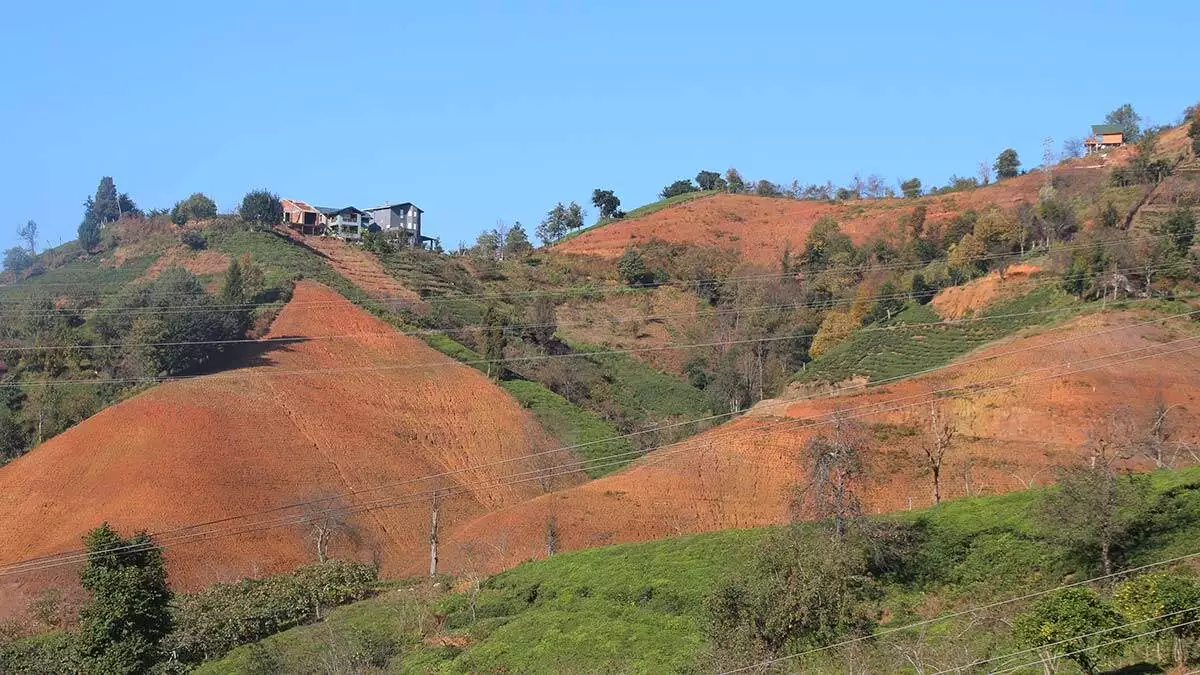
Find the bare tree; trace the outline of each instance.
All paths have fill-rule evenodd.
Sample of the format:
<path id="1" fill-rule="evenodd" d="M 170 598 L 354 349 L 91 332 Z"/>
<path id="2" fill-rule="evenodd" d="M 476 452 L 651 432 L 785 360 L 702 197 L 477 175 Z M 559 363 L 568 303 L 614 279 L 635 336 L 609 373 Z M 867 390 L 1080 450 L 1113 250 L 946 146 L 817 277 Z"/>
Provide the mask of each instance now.
<path id="1" fill-rule="evenodd" d="M 869 447 L 868 436 L 861 426 L 839 411 L 830 414 L 828 431 L 810 438 L 803 451 L 809 478 L 798 494 L 798 500 L 809 503 L 819 518 L 832 518 L 838 539 L 845 537 L 848 523 L 862 514 L 861 503 L 855 491 L 855 482 L 865 475 L 864 455 Z"/>
<path id="2" fill-rule="evenodd" d="M 992 169 L 990 165 L 987 161 L 980 161 L 978 165 L 977 174 L 979 178 L 980 185 L 986 186 L 990 184 L 992 176 Z"/>
<path id="3" fill-rule="evenodd" d="M 1181 404 L 1167 405 L 1160 390 L 1156 395 L 1147 424 L 1135 441 L 1142 455 L 1155 462 L 1156 468 L 1164 468 L 1172 466 L 1178 455 L 1185 449 L 1184 444 L 1175 437 L 1177 430 L 1170 420 L 1170 412 L 1182 408 Z"/>
<path id="4" fill-rule="evenodd" d="M 314 546 L 317 561 L 322 563 L 328 560 L 329 547 L 336 536 L 343 535 L 357 541 L 357 530 L 350 521 L 348 516 L 349 506 L 340 497 L 320 498 L 312 501 L 306 512 L 304 520 L 308 525 L 307 538 Z"/>
<path id="5" fill-rule="evenodd" d="M 1084 156 L 1084 144 L 1081 138 L 1076 137 L 1067 138 L 1063 143 L 1062 148 L 1062 154 L 1065 159 L 1076 159 Z"/>
<path id="6" fill-rule="evenodd" d="M 558 540 L 559 536 L 557 523 L 555 515 L 552 514 L 547 517 L 546 524 L 546 530 L 545 534 L 547 558 L 555 555 L 558 551 Z"/>
<path id="7" fill-rule="evenodd" d="M 38 224 L 34 220 L 29 220 L 26 224 L 17 230 L 17 237 L 26 243 L 31 255 L 36 255 L 36 247 L 39 230 Z"/>
<path id="8" fill-rule="evenodd" d="M 921 449 L 925 457 L 925 464 L 932 477 L 934 505 L 940 504 L 941 498 L 941 479 L 943 466 L 946 455 L 950 449 L 958 430 L 956 422 L 946 410 L 939 410 L 937 403 L 931 405 L 926 427 L 921 438 Z"/>
<path id="9" fill-rule="evenodd" d="M 439 512 L 440 504 L 438 491 L 435 487 L 432 493 L 430 539 L 430 558 L 429 575 L 432 579 L 437 574 L 438 556 L 438 546 Z"/>

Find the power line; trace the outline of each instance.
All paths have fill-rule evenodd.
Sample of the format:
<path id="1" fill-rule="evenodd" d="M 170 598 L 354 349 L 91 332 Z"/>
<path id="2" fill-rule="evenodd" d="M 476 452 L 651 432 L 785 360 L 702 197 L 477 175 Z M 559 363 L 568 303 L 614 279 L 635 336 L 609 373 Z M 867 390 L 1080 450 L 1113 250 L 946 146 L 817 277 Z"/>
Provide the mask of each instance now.
<path id="1" fill-rule="evenodd" d="M 514 462 L 573 450 L 592 445 L 611 442 L 647 433 L 651 433 L 669 428 L 704 422 L 732 416 L 739 412 L 731 412 L 671 424 L 603 439 L 596 440 L 506 459 L 372 487 L 348 491 L 336 496 L 285 505 L 265 511 L 220 519 L 157 533 L 160 535 L 222 523 L 254 516 L 297 508 L 341 498 L 459 474 Z M 1062 344 L 1171 320 L 1200 313 L 1195 311 L 1084 333 L 1049 342 L 982 356 L 965 361 L 937 366 L 906 375 L 899 375 L 863 385 L 852 385 L 840 387 L 831 392 L 777 402 L 769 405 L 763 409 L 789 406 L 802 401 L 831 397 L 847 391 L 877 387 L 896 381 L 956 367 L 961 367 L 1037 349 L 1041 349 Z M 656 449 L 661 449 L 686 443 L 695 439 L 686 439 L 675 443 L 630 453 L 621 453 L 596 459 L 612 460 L 616 457 L 644 454 Z M 930 393 L 939 395 L 954 391 L 959 387 L 950 387 Z M 603 466 L 626 463 L 623 459 Z M 780 423 L 796 424 L 798 421 L 784 420 Z M 601 466 L 592 466 L 583 468 L 595 469 Z M 993 378 L 993 382 L 1005 378 Z M 726 431 L 731 434 L 740 430 Z"/>
<path id="2" fill-rule="evenodd" d="M 1061 654 L 1056 654 L 1053 658 L 1057 660 L 1126 642 L 1143 637 L 1194 624 L 1200 623 L 1200 618 L 1198 618 L 1176 624 L 1143 632 L 1102 643 L 1082 648 Z M 1038 660 L 1023 664 L 1006 668 L 1001 670 L 991 671 L 990 675 L 1000 675 L 1043 663 L 1044 659 Z"/>
<path id="3" fill-rule="evenodd" d="M 407 505 L 425 499 L 427 494 L 423 492 L 397 497 L 384 497 L 366 503 L 339 509 L 329 509 L 314 517 L 302 515 L 292 516 L 273 522 L 269 521 L 249 524 L 236 531 L 209 531 L 177 536 L 174 540 L 168 537 L 165 542 L 142 545 L 130 545 L 124 548 L 140 546 L 144 548 L 154 545 L 165 547 L 182 543 L 190 539 L 207 539 L 219 536 L 231 536 L 307 522 L 323 517 L 332 512 L 345 514 L 370 511 Z M 531 473 L 540 473 L 541 469 L 515 474 L 518 480 L 511 480 L 513 476 L 470 485 L 458 486 L 457 491 L 448 491 L 446 496 L 455 496 L 476 487 L 496 489 L 534 480 L 542 481 L 555 476 L 578 471 L 588 459 L 548 469 L 551 473 L 519 478 Z M 67 553 L 14 563 L 0 570 L 0 576 L 29 572 L 79 562 L 87 557 L 88 553 Z M 1023 384 L 1028 384 L 1055 379 L 1082 372 L 1129 363 L 1199 348 L 1199 344 L 1168 352 L 1148 355 L 1050 375 Z M 837 419 L 854 419 L 882 413 L 923 406 L 932 400 L 939 400 L 939 392 L 931 392 L 925 400 L 886 409 L 879 409 L 855 415 L 841 417 Z M 980 390 L 965 391 L 952 397 L 960 398 L 994 390 L 1016 386 L 1015 380 L 1028 374 L 1055 367 L 1049 366 L 1006 378 L 997 378 L 993 380 L 1014 380 L 1007 384 L 1001 384 Z M 822 426 L 832 423 L 836 420 L 812 422 L 807 420 L 784 420 L 765 426 L 790 425 L 804 428 Z M 1085 359 L 1081 362 L 1095 361 L 1164 345 L 1145 347 Z M 661 461 L 662 457 L 681 453 L 692 448 L 685 446 L 666 453 L 660 453 L 654 461 Z M 745 430 L 729 430 L 727 434 L 744 433 L 767 433 L 768 428 Z M 978 387 L 980 383 L 949 388 L 945 391 Z M 1200 335 L 1165 343 L 1170 344 L 1200 339 Z M 123 547 L 116 547 L 103 552 L 117 552 Z M 893 400 L 904 400 L 915 396 L 909 396 Z M 193 529 L 185 527 L 173 531 Z M 566 471 L 561 470 L 566 466 L 572 466 Z M 694 443 L 700 443 L 695 439 L 689 439 Z M 625 463 L 621 461 L 608 464 Z M 712 448 L 712 441 L 707 443 Z"/>
<path id="4" fill-rule="evenodd" d="M 500 293 L 483 293 L 421 297 L 403 296 L 368 296 L 372 301 L 408 301 L 419 300 L 424 303 L 511 298 L 525 298 L 549 296 L 584 295 L 603 293 L 633 293 L 649 291 L 664 287 L 679 286 L 684 288 L 707 284 L 724 284 L 750 281 L 795 278 L 795 272 L 716 277 L 688 280 L 668 280 L 651 282 L 635 287 L 611 286 L 606 287 L 580 286 L 551 290 L 512 291 Z M 1058 245 L 1046 249 L 1045 253 L 1085 249 L 1099 246 L 1127 243 L 1138 240 L 1179 239 L 1185 235 L 1162 234 L 1158 235 L 1134 235 L 1090 242 Z M 877 271 L 892 271 L 924 268 L 934 261 L 925 262 L 872 264 L 866 263 L 824 267 L 817 272 L 838 271 L 863 273 Z M 1018 259 L 1022 254 L 1012 252 L 983 254 L 963 259 L 967 261 L 983 261 L 999 259 Z M 444 290 L 444 286 L 411 288 L 415 292 Z M 65 285 L 92 288 L 94 284 L 78 283 Z M 38 284 L 35 288 L 49 287 L 54 284 Z M 120 297 L 119 293 L 104 297 Z M 21 288 L 18 284 L 8 287 Z M 7 287 L 1 286 L 0 291 Z"/>
<path id="5" fill-rule="evenodd" d="M 1022 650 L 980 660 L 948 669 L 940 670 L 931 675 L 943 675 L 947 673 L 956 672 L 995 661 L 1005 661 L 1014 657 L 1044 649 L 1061 645 L 1083 639 L 1117 631 L 1136 625 L 1171 617 L 1190 612 L 1200 611 L 1200 606 L 1196 606 L 1106 628 L 1088 633 L 1077 635 L 1057 641 Z"/>

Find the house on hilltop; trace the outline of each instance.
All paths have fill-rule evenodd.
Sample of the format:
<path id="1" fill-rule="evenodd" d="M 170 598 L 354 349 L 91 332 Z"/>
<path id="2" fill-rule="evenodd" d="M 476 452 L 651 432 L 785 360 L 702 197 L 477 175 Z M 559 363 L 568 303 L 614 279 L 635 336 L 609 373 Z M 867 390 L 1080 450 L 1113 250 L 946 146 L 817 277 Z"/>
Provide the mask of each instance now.
<path id="1" fill-rule="evenodd" d="M 339 208 L 317 207 L 300 200 L 282 199 L 285 226 L 304 235 L 327 235 L 358 242 L 368 231 L 382 232 L 410 246 L 426 248 L 436 240 L 422 235 L 421 224 L 423 210 L 408 202 L 386 204 L 364 210 L 351 206 Z"/>
<path id="2" fill-rule="evenodd" d="M 1123 126 L 1114 124 L 1092 125 L 1092 135 L 1084 141 L 1087 154 L 1091 154 L 1104 151 L 1113 148 L 1124 146 L 1126 144 Z"/>
<path id="3" fill-rule="evenodd" d="M 373 222 L 383 233 L 404 239 L 407 244 L 414 247 L 424 247 L 434 239 L 422 236 L 421 229 L 421 218 L 423 211 L 410 202 L 402 203 L 392 203 L 370 208 L 366 210 Z"/>

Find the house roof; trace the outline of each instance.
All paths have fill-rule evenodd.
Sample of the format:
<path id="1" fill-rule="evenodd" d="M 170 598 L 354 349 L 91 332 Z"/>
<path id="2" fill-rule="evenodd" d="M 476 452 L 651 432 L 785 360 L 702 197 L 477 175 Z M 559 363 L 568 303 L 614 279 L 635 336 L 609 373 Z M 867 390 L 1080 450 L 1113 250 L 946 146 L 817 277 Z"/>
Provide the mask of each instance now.
<path id="1" fill-rule="evenodd" d="M 419 212 L 423 212 L 424 211 L 410 202 L 404 202 L 402 203 L 389 203 L 374 207 L 368 208 L 367 211 L 389 210 L 398 207 L 410 207 Z"/>
<path id="2" fill-rule="evenodd" d="M 281 200 L 285 208 L 290 204 L 298 210 L 305 212 L 315 212 L 318 210 L 304 202 L 299 200 L 285 199 L 287 198 Z"/>
<path id="3" fill-rule="evenodd" d="M 1092 133 L 1096 135 L 1124 133 L 1124 127 L 1117 124 L 1099 124 L 1097 125 L 1092 125 Z"/>
<path id="4" fill-rule="evenodd" d="M 361 214 L 365 213 L 364 212 L 352 206 L 347 206 L 339 208 L 323 207 L 315 207 L 316 210 L 328 217 L 333 217 L 342 213 L 351 212 Z"/>

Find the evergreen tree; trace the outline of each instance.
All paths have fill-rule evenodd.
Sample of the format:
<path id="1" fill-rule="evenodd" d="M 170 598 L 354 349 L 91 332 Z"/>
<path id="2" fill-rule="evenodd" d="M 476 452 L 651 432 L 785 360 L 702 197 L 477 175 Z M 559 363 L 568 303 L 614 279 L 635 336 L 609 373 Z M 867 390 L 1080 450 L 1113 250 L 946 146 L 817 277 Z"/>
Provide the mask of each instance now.
<path id="1" fill-rule="evenodd" d="M 914 177 L 900 183 L 901 191 L 905 198 L 914 198 L 920 196 L 922 191 L 922 185 L 919 178 Z"/>
<path id="2" fill-rule="evenodd" d="M 82 586 L 91 595 L 79 614 L 79 648 L 88 673 L 145 673 L 158 659 L 158 643 L 171 629 L 172 621 L 169 606 L 171 596 L 161 553 L 148 534 L 142 531 L 129 539 L 124 539 L 106 523 L 86 534 L 87 560 L 80 576 Z"/>
<path id="3" fill-rule="evenodd" d="M 523 256 L 529 253 L 533 248 L 523 227 L 518 220 L 507 232 L 503 244 L 503 249 L 505 257 Z"/>
<path id="4" fill-rule="evenodd" d="M 1013 148 L 1007 148 L 998 155 L 994 165 L 994 169 L 997 180 L 1001 180 L 1015 177 L 1019 175 L 1020 165 L 1021 164 L 1017 153 Z"/>
<path id="5" fill-rule="evenodd" d="M 176 203 L 172 209 L 170 215 L 171 221 L 177 225 L 183 225 L 190 221 L 209 219 L 217 216 L 217 205 L 213 200 L 202 193 L 197 192 L 187 198 Z"/>
<path id="6" fill-rule="evenodd" d="M 725 181 L 728 191 L 732 193 L 742 193 L 746 191 L 746 185 L 743 178 L 736 168 L 730 167 L 726 172 L 725 177 Z"/>
<path id="7" fill-rule="evenodd" d="M 94 199 L 89 202 L 89 211 L 97 223 L 102 224 L 118 220 L 121 214 L 121 201 L 115 186 L 113 178 L 106 176 L 100 180 Z"/>
<path id="8" fill-rule="evenodd" d="M 1120 107 L 1110 112 L 1106 117 L 1106 123 L 1121 126 L 1123 130 L 1126 143 L 1136 142 L 1140 139 L 1141 135 L 1140 125 L 1141 119 L 1140 115 L 1132 108 L 1131 104 L 1126 103 Z"/>
<path id="9" fill-rule="evenodd" d="M 570 209 L 560 201 L 547 213 L 546 218 L 537 226 L 536 233 L 545 246 L 551 244 L 566 235 L 571 221 Z"/>
<path id="10" fill-rule="evenodd" d="M 601 220 L 614 218 L 618 212 L 621 203 L 612 190 L 608 190 L 594 189 L 592 197 L 592 203 L 599 211 L 599 216 Z"/>
<path id="11" fill-rule="evenodd" d="M 484 323 L 483 348 L 487 376 L 494 380 L 499 380 L 504 370 L 503 364 L 501 362 L 507 342 L 507 337 L 501 312 L 494 304 L 489 304 L 485 311 L 483 323 Z"/>

